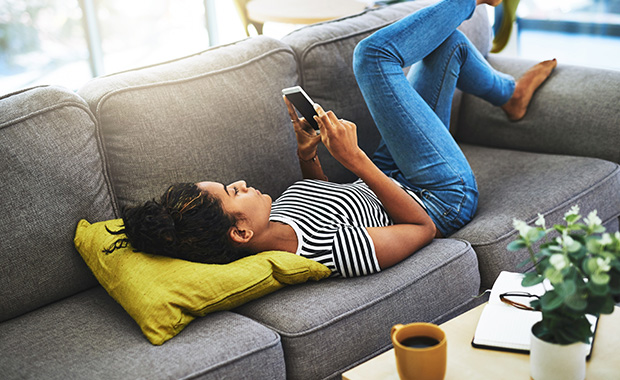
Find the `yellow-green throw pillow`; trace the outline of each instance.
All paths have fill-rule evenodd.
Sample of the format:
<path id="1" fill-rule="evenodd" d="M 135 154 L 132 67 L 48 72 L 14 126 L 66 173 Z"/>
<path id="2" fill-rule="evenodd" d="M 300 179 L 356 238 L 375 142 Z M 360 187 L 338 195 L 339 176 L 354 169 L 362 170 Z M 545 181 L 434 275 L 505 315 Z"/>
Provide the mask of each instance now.
<path id="1" fill-rule="evenodd" d="M 173 337 L 195 318 L 215 311 L 228 310 L 281 288 L 286 284 L 301 283 L 311 279 L 317 280 L 330 276 L 330 270 L 322 264 L 287 252 L 271 251 L 247 257 L 226 265 L 204 264 L 136 252 L 130 247 L 115 250 L 112 254 L 104 254 L 103 249 L 111 246 L 120 235 L 111 235 L 106 231 L 105 226 L 114 231 L 122 228 L 122 219 L 91 224 L 85 220 L 78 222 L 74 242 L 77 249 L 102 286 L 130 315 L 138 324 L 149 341 L 155 345 L 160 345 Z"/>

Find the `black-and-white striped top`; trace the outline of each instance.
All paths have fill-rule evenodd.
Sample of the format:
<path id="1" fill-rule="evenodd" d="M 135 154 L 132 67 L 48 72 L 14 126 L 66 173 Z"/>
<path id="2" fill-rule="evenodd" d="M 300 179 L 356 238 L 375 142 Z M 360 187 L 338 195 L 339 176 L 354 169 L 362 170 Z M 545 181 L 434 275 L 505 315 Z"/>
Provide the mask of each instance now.
<path id="1" fill-rule="evenodd" d="M 332 269 L 332 276 L 354 277 L 375 273 L 381 270 L 377 261 L 374 244 L 366 229 L 368 227 L 380 227 L 392 225 L 393 222 L 377 197 L 362 180 L 347 184 L 340 184 L 314 180 L 302 180 L 289 187 L 272 205 L 270 220 L 288 224 L 294 229 L 298 240 L 297 254 L 321 263 Z M 415 195 L 408 191 L 415 199 Z"/>

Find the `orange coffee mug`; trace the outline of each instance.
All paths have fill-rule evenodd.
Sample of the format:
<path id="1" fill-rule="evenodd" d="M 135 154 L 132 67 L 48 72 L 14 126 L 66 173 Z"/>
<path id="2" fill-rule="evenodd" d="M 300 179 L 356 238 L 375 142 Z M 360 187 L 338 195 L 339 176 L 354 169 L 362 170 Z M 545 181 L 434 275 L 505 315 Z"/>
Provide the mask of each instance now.
<path id="1" fill-rule="evenodd" d="M 397 368 L 401 380 L 439 380 L 444 379 L 446 371 L 447 355 L 447 342 L 445 334 L 437 325 L 429 323 L 412 323 L 406 325 L 398 324 L 393 327 L 391 331 L 391 337 L 394 348 Z"/>

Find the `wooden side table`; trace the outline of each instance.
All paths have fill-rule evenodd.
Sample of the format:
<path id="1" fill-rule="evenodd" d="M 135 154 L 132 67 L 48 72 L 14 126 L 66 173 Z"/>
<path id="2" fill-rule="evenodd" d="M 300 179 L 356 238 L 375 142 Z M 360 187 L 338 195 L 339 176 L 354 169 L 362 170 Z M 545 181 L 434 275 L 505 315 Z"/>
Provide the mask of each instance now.
<path id="1" fill-rule="evenodd" d="M 448 342 L 448 360 L 447 371 L 445 379 L 529 379 L 529 356 L 525 354 L 510 353 L 506 352 L 472 348 L 471 342 L 477 324 L 484 305 L 481 305 L 441 325 L 446 333 Z M 604 315 L 600 318 L 591 358 L 586 365 L 586 379 L 591 380 L 605 380 L 618 378 L 620 371 L 620 363 L 617 359 L 617 355 L 620 350 L 620 307 L 616 307 L 612 315 Z M 343 380 L 399 380 L 395 362 L 394 350 L 392 349 L 344 373 Z"/>
<path id="2" fill-rule="evenodd" d="M 360 0 L 253 0 L 246 4 L 249 19 L 262 23 L 269 22 L 275 22 L 293 24 L 311 24 L 347 16 L 358 13 L 364 10 L 368 4 L 366 1 Z"/>

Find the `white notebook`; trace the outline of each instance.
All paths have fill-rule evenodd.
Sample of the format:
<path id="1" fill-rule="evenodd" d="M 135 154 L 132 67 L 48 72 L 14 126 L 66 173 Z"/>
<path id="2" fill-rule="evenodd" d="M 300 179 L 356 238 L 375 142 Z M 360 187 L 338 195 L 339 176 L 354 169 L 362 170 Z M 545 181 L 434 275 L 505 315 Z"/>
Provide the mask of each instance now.
<path id="1" fill-rule="evenodd" d="M 501 301 L 499 296 L 503 293 L 516 291 L 539 295 L 543 295 L 546 287 L 551 289 L 550 283 L 542 284 L 531 287 L 522 287 L 521 282 L 524 274 L 503 271 L 499 275 L 492 288 L 488 304 L 484 306 L 472 342 L 473 347 L 510 351 L 515 352 L 529 353 L 531 328 L 534 324 L 542 319 L 542 312 L 536 311 L 522 310 L 506 304 Z M 591 315 L 587 315 L 594 332 L 599 318 Z M 520 302 L 527 305 L 530 299 L 524 297 Z M 593 340 L 591 338 L 588 357 L 591 353 Z"/>

